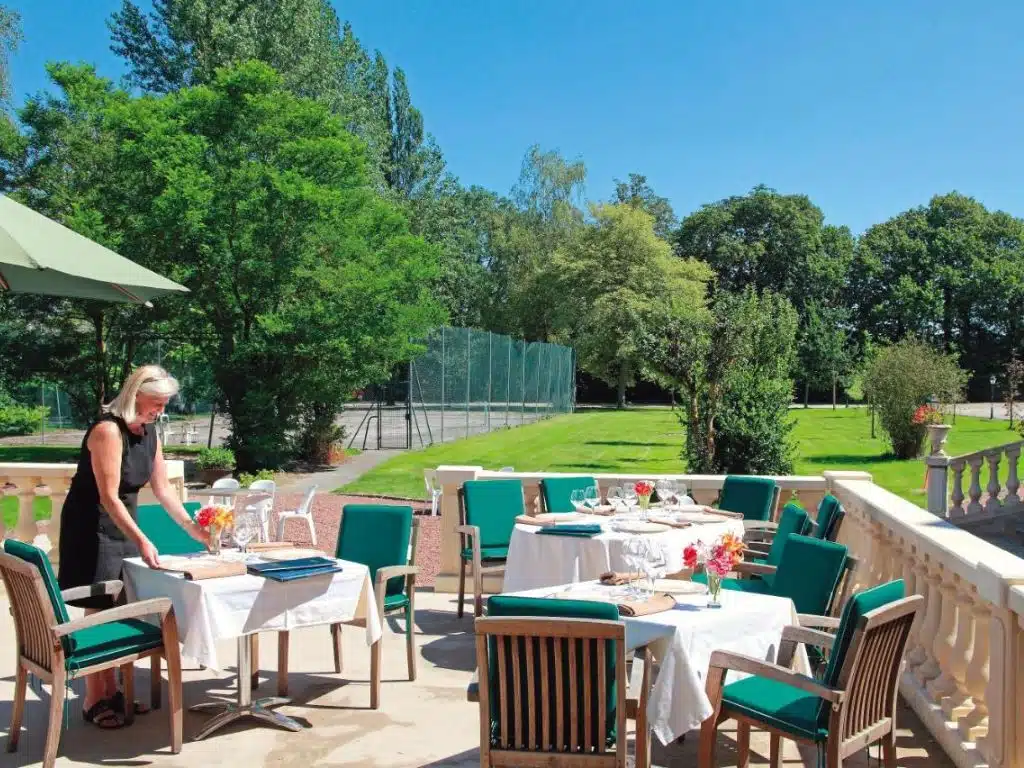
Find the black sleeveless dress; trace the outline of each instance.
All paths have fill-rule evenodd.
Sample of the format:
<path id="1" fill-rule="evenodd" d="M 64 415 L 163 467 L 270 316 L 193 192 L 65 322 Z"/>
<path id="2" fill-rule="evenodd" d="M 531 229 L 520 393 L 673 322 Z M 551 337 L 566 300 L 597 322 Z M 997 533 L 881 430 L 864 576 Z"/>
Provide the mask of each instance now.
<path id="1" fill-rule="evenodd" d="M 96 478 L 93 471 L 88 443 L 92 430 L 102 421 L 114 421 L 118 426 L 122 440 L 122 454 L 119 496 L 132 518 L 136 519 L 137 493 L 151 478 L 157 446 L 156 429 L 151 425 L 145 425 L 143 435 L 133 434 L 122 419 L 108 414 L 92 425 L 83 439 L 79 462 L 63 507 L 60 525 L 58 582 L 61 590 L 121 578 L 123 558 L 139 556 L 138 548 L 117 526 L 101 505 Z M 100 609 L 112 607 L 115 601 L 107 594 L 68 602 L 76 607 Z"/>

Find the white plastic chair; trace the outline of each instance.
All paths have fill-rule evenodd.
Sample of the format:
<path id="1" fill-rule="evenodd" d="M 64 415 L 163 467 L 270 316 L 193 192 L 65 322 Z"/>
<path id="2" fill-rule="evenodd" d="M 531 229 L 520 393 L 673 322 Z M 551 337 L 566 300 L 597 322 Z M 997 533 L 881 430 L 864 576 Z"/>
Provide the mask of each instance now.
<path id="1" fill-rule="evenodd" d="M 317 538 L 314 525 L 312 511 L 313 500 L 318 486 L 313 485 L 307 492 L 300 505 L 296 510 L 290 510 L 282 511 L 278 516 L 278 523 L 277 538 L 280 542 L 284 540 L 284 529 L 286 521 L 290 519 L 303 520 L 309 528 L 311 541 L 315 547 L 317 544 Z"/>
<path id="2" fill-rule="evenodd" d="M 238 480 L 234 478 L 227 477 L 216 480 L 212 485 L 210 489 L 214 490 L 219 489 L 236 491 L 240 489 L 240 484 Z M 234 508 L 234 496 L 219 496 L 215 494 L 211 494 L 208 501 L 208 505 L 221 505 Z"/>
<path id="3" fill-rule="evenodd" d="M 440 499 L 443 493 L 440 487 L 435 485 L 437 477 L 436 470 L 425 470 L 424 475 L 425 483 L 427 490 L 430 495 L 432 504 L 431 511 L 431 515 L 435 516 L 439 514 L 439 507 Z"/>
<path id="4" fill-rule="evenodd" d="M 269 530 L 270 522 L 270 515 L 273 508 L 276 484 L 273 480 L 257 480 L 250 484 L 248 490 L 263 493 L 269 493 L 269 498 L 264 500 L 246 503 L 244 508 L 245 512 L 257 515 L 260 522 L 260 540 L 264 542 L 269 541 L 270 534 Z"/>

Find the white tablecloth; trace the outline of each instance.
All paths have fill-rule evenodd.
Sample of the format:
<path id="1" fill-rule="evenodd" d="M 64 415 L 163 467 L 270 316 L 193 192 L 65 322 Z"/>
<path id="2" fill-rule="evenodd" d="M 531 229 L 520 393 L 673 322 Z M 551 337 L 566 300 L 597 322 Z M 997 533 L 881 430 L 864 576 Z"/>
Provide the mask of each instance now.
<path id="1" fill-rule="evenodd" d="M 538 526 L 517 523 L 511 537 L 503 585 L 503 592 L 513 592 L 597 579 L 606 571 L 629 571 L 623 556 L 624 543 L 629 534 L 606 530 L 593 538 L 547 535 L 537 535 Z M 660 548 L 664 555 L 668 574 L 683 570 L 683 549 L 699 539 L 707 543 L 713 542 L 727 531 L 742 537 L 744 532 L 743 520 L 729 519 L 719 523 L 703 524 L 646 535 L 650 542 Z"/>
<path id="2" fill-rule="evenodd" d="M 279 582 L 250 575 L 191 581 L 178 574 L 148 568 L 138 557 L 124 560 L 124 581 L 129 600 L 140 600 L 167 595 L 173 603 L 184 655 L 214 670 L 222 670 L 216 642 L 262 631 L 288 630 L 365 618 L 367 645 L 380 639 L 382 630 L 366 565 L 341 560 L 343 571 L 290 582 Z"/>
<path id="3" fill-rule="evenodd" d="M 664 745 L 698 727 L 713 711 L 705 690 L 705 680 L 712 651 L 727 650 L 771 661 L 776 659 L 783 627 L 798 623 L 791 599 L 724 590 L 721 594 L 722 608 L 707 609 L 707 595 L 676 595 L 677 606 L 674 610 L 641 617 L 624 617 L 628 650 L 647 645 L 660 665 L 652 687 L 647 711 L 653 732 Z M 532 590 L 516 593 L 522 596 L 583 598 L 609 595 L 613 589 L 591 582 L 562 587 Z M 793 665 L 796 670 L 808 674 L 809 665 L 805 649 L 800 645 Z M 748 675 L 729 671 L 726 682 L 734 682 Z M 570 595 L 562 595 L 568 587 Z"/>

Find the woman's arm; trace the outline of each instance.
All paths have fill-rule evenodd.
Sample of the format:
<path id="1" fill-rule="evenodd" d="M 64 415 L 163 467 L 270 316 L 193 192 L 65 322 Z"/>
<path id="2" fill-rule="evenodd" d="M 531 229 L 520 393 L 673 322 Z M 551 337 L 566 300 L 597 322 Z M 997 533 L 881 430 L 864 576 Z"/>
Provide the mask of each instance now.
<path id="1" fill-rule="evenodd" d="M 92 468 L 98 487 L 100 504 L 125 536 L 136 544 L 144 561 L 151 567 L 158 566 L 157 551 L 153 545 L 138 527 L 119 497 L 119 491 L 123 445 L 118 425 L 110 421 L 99 423 L 91 432 L 87 445 L 90 452 Z"/>
<path id="2" fill-rule="evenodd" d="M 196 540 L 204 544 L 209 544 L 209 534 L 197 525 L 190 517 L 184 507 L 176 491 L 170 484 L 162 451 L 162 446 L 158 439 L 154 462 L 153 471 L 150 478 L 150 484 L 155 497 L 172 518 Z"/>

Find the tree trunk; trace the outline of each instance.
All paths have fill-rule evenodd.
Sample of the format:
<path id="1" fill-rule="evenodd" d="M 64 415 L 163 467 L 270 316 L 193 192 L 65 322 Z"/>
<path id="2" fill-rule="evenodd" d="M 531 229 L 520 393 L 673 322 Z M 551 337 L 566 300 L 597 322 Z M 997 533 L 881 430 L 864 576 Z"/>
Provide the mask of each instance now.
<path id="1" fill-rule="evenodd" d="M 835 374 L 833 376 L 832 399 L 833 410 L 835 411 L 837 408 L 837 378 Z"/>
<path id="2" fill-rule="evenodd" d="M 809 381 L 805 381 L 804 396 L 804 407 L 806 410 L 809 406 Z"/>
<path id="3" fill-rule="evenodd" d="M 617 386 L 617 408 L 621 409 L 626 407 L 626 394 L 627 378 L 628 372 L 626 363 L 620 363 Z"/>

